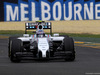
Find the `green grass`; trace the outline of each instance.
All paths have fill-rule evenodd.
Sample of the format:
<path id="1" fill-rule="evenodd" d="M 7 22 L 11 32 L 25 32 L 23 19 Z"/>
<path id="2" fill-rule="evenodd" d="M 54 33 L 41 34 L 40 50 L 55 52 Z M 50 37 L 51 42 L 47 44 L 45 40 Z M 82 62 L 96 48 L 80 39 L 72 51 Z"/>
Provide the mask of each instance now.
<path id="1" fill-rule="evenodd" d="M 100 34 L 95 35 L 97 34 L 81 34 L 69 33 L 60 33 L 60 35 L 68 35 L 72 37 L 85 37 L 96 38 L 100 38 Z M 5 34 L 9 35 L 7 34 L 11 35 L 20 34 L 24 34 L 25 32 L 26 31 L 22 31 L 10 30 L 3 30 L 5 31 L 0 30 L 0 34 L 3 35 L 7 35 Z M 31 32 L 33 31 L 28 31 L 28 34 L 35 34 Z M 47 34 L 49 34 L 48 32 Z"/>
<path id="2" fill-rule="evenodd" d="M 13 30 L 0 30 L 0 34 L 21 34 L 25 33 L 25 31 L 21 31 Z"/>
<path id="3" fill-rule="evenodd" d="M 72 37 L 85 37 L 96 38 L 100 38 L 100 34 L 81 34 L 69 33 L 60 33 L 60 35 L 68 35 Z"/>

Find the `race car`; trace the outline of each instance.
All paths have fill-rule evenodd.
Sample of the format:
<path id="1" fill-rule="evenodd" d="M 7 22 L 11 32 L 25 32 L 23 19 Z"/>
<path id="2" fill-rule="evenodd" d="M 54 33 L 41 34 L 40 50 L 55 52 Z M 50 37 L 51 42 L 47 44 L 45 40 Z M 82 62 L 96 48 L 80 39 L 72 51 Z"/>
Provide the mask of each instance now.
<path id="1" fill-rule="evenodd" d="M 22 37 L 9 37 L 8 49 L 8 53 L 9 57 L 12 62 L 19 62 L 24 59 L 32 59 L 36 60 L 47 59 L 47 60 L 54 59 L 65 59 L 65 61 L 74 61 L 75 59 L 75 53 L 74 42 L 72 38 L 68 36 L 64 35 L 66 36 L 62 36 L 58 34 L 53 34 L 52 36 L 52 27 L 51 22 L 39 21 L 37 21 L 33 23 L 25 23 L 25 35 L 24 33 Z M 27 30 L 35 30 L 36 32 L 36 33 L 32 35 L 28 34 L 27 35 Z M 49 29 L 50 30 L 50 34 L 45 34 L 44 30 L 46 29 Z"/>

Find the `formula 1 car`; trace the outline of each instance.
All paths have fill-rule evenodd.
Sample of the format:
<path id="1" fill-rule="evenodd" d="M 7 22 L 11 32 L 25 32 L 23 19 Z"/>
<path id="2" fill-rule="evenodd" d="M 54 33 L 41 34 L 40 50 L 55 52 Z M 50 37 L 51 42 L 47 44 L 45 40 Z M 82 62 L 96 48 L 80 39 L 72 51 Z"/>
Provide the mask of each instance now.
<path id="1" fill-rule="evenodd" d="M 19 62 L 23 59 L 49 59 L 47 60 L 54 59 L 65 59 L 67 61 L 74 61 L 75 59 L 75 53 L 74 46 L 74 42 L 72 38 L 68 36 L 61 36 L 58 34 L 53 34 L 53 36 L 51 36 L 52 34 L 52 27 L 51 22 L 39 21 L 32 23 L 25 23 L 25 34 L 23 34 L 23 37 L 9 37 L 8 49 L 8 53 L 9 57 L 12 62 Z M 27 34 L 27 30 L 36 30 L 36 33 L 33 35 L 31 35 Z M 48 29 L 50 30 L 50 34 L 45 34 L 44 30 L 42 29 Z"/>

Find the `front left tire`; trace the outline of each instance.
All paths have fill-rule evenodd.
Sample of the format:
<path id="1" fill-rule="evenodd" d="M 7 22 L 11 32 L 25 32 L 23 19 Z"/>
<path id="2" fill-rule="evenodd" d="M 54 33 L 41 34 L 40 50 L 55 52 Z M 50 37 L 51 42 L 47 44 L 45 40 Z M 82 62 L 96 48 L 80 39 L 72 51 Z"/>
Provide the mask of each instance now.
<path id="1" fill-rule="evenodd" d="M 69 37 L 65 37 L 64 42 L 64 48 L 65 52 L 71 52 L 68 54 L 66 54 L 66 56 L 65 60 L 68 61 L 74 61 L 75 59 L 75 54 L 74 43 L 73 39 Z"/>

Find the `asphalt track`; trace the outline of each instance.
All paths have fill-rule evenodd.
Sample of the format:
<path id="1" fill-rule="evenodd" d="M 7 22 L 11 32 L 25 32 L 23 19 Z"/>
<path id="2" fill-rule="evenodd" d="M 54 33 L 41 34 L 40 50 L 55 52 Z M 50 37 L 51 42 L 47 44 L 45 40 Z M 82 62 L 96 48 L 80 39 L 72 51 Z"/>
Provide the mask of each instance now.
<path id="1" fill-rule="evenodd" d="M 38 61 L 30 60 L 32 61 L 28 60 L 23 61 L 20 63 L 14 63 L 10 62 L 10 61 L 7 55 L 7 39 L 0 39 L 0 75 L 100 75 L 100 49 L 93 48 L 87 47 L 81 47 L 77 46 L 75 47 L 76 51 L 76 60 L 73 62 L 64 62 L 63 60 L 59 60 L 43 61 Z"/>

